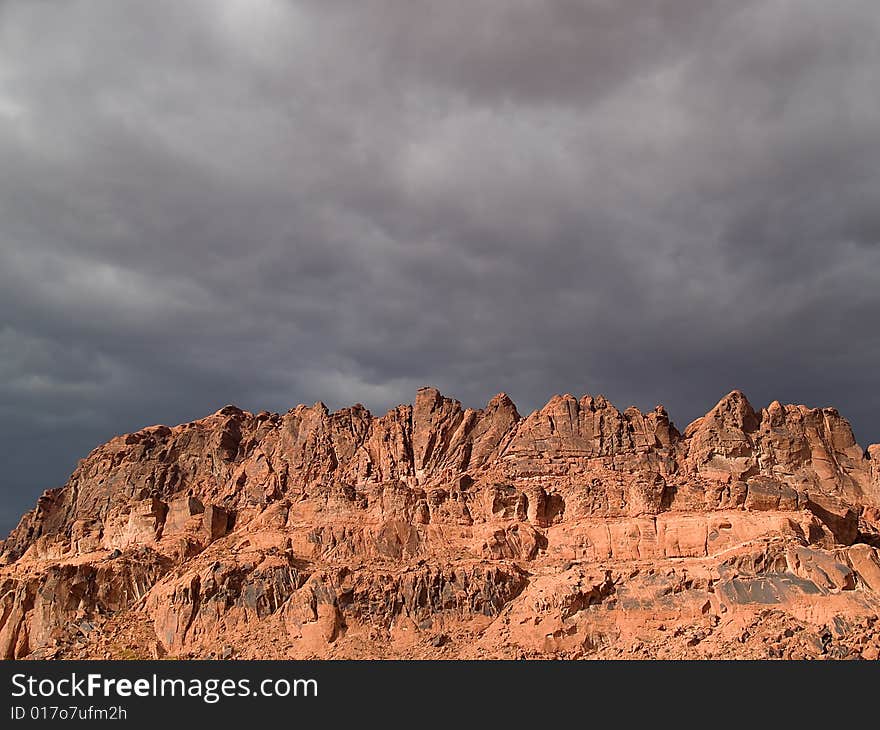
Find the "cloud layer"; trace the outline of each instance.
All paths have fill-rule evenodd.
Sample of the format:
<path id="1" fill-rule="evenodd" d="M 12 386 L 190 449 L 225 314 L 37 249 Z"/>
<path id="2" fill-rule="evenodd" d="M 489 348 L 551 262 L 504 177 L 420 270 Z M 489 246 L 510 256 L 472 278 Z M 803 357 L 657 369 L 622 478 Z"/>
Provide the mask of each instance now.
<path id="1" fill-rule="evenodd" d="M 760 407 L 772 399 L 838 408 L 853 421 L 860 443 L 879 441 L 880 275 L 880 20 L 874 0 L 742 0 L 650 0 L 636 5 L 608 0 L 398 0 L 282 0 L 98 1 L 5 0 L 0 5 L 0 434 L 6 446 L 0 527 L 7 530 L 42 489 L 63 483 L 76 460 L 105 438 L 152 423 L 187 421 L 232 402 L 251 409 L 285 410 L 299 402 L 364 403 L 376 411 L 411 399 L 417 386 L 430 382 L 475 407 L 503 389 L 527 412 L 556 392 L 603 393 L 620 406 L 665 403 L 680 426 L 704 412 L 724 393 L 738 386 Z"/>

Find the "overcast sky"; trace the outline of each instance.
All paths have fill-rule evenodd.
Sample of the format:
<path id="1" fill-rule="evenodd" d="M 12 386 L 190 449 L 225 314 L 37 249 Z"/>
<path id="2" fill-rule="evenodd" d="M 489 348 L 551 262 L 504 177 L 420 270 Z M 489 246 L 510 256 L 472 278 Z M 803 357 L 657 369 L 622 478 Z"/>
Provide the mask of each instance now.
<path id="1" fill-rule="evenodd" d="M 204 0 L 96 1 L 0 0 L 0 529 L 5 532 L 43 489 L 63 484 L 78 458 L 109 437 L 154 423 L 178 423 L 209 414 L 230 401 L 248 409 L 281 411 L 321 399 L 334 408 L 361 401 L 375 412 L 413 399 L 417 386 L 430 384 L 476 408 L 503 389 L 525 414 L 559 392 L 604 394 L 620 407 L 665 404 L 680 428 L 738 387 L 760 408 L 773 399 L 837 408 L 852 421 L 860 444 L 880 441 L 880 285 L 880 15 L 876 0 L 558 0 Z"/>

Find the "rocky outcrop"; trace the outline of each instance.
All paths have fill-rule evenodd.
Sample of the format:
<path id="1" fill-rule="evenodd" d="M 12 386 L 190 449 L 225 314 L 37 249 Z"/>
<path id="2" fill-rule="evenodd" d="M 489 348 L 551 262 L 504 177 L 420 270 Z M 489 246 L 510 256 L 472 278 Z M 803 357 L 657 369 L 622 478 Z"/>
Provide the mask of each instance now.
<path id="1" fill-rule="evenodd" d="M 832 408 L 819 409 L 802 406 L 783 406 L 776 400 L 758 414 L 740 391 L 733 391 L 704 417 L 691 424 L 685 432 L 688 451 L 685 461 L 690 469 L 706 477 L 741 481 L 760 476 L 777 480 L 794 489 L 841 497 L 855 503 L 876 504 L 879 495 L 866 452 L 856 444 L 850 425 Z"/>
<path id="2" fill-rule="evenodd" d="M 0 583 L 0 657 L 8 659 L 27 655 L 31 650 L 49 645 L 71 631 L 88 634 L 109 614 L 128 610 L 145 596 L 169 567 L 171 561 L 149 549 L 141 549 L 127 554 L 87 563 L 68 562 L 52 563 L 27 574 L 4 577 Z"/>
<path id="3" fill-rule="evenodd" d="M 333 412 L 320 403 L 279 414 L 247 412 L 230 405 L 204 419 L 173 427 L 155 426 L 115 438 L 82 459 L 65 487 L 46 492 L 0 548 L 0 654 L 6 657 L 90 655 L 101 644 L 89 626 L 141 632 L 126 641 L 149 655 L 223 655 L 216 646 L 220 633 L 235 656 L 384 656 L 386 643 L 399 655 L 613 655 L 638 644 L 661 652 L 650 627 L 675 621 L 697 622 L 715 637 L 723 626 L 744 626 L 767 605 L 806 626 L 839 617 L 869 636 L 880 597 L 880 444 L 861 449 L 838 411 L 775 403 L 758 411 L 736 390 L 680 433 L 661 406 L 645 414 L 633 407 L 621 411 L 601 396 L 558 396 L 524 419 L 504 393 L 472 410 L 430 388 L 421 388 L 413 401 L 376 418 L 360 404 Z"/>

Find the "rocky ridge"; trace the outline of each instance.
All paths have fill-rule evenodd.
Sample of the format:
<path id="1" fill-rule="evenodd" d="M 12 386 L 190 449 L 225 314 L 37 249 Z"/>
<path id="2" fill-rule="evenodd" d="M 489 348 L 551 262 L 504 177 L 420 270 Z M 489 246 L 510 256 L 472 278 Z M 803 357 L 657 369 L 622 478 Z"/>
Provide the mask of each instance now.
<path id="1" fill-rule="evenodd" d="M 173 427 L 155 426 L 110 440 L 83 459 L 63 488 L 46 491 L 0 547 L 0 653 L 2 657 L 623 657 L 878 657 L 880 632 L 875 630 L 880 602 L 880 444 L 862 449 L 838 411 L 774 403 L 758 411 L 736 390 L 680 433 L 661 406 L 646 414 L 633 407 L 622 412 L 601 396 L 558 396 L 524 419 L 504 393 L 479 410 L 467 409 L 432 388 L 421 388 L 414 401 L 377 418 L 361 405 L 332 412 L 320 402 L 278 414 L 225 407 L 207 418 Z"/>

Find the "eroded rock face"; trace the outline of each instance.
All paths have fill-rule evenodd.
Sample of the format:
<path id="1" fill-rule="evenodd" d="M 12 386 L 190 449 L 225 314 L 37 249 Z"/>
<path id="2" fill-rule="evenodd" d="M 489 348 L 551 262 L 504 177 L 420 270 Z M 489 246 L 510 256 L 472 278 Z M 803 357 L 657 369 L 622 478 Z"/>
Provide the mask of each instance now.
<path id="1" fill-rule="evenodd" d="M 230 405 L 207 418 L 174 427 L 156 426 L 115 438 L 83 459 L 65 487 L 46 492 L 0 547 L 0 656 L 119 656 L 114 638 L 146 656 L 570 656 L 665 655 L 679 647 L 681 657 L 731 650 L 746 657 L 764 651 L 755 617 L 768 610 L 793 634 L 775 642 L 772 655 L 828 655 L 831 644 L 870 655 L 880 588 L 880 445 L 859 448 L 848 424 L 834 409 L 774 404 L 757 411 L 740 391 L 733 392 L 680 433 L 661 406 L 646 414 L 633 407 L 621 411 L 600 396 L 558 396 L 524 419 L 504 393 L 481 409 L 468 409 L 432 388 L 422 388 L 413 402 L 376 418 L 360 404 L 331 413 L 321 402 L 283 414 L 252 414 Z M 687 627 L 673 637 L 663 635 L 672 623 Z"/>
<path id="2" fill-rule="evenodd" d="M 85 635 L 94 630 L 107 615 L 129 609 L 145 596 L 170 566 L 170 560 L 147 547 L 124 555 L 91 562 L 54 562 L 22 575 L 4 577 L 0 582 L 0 657 L 8 659 L 25 656 L 33 650 L 48 646 L 71 631 Z"/>

